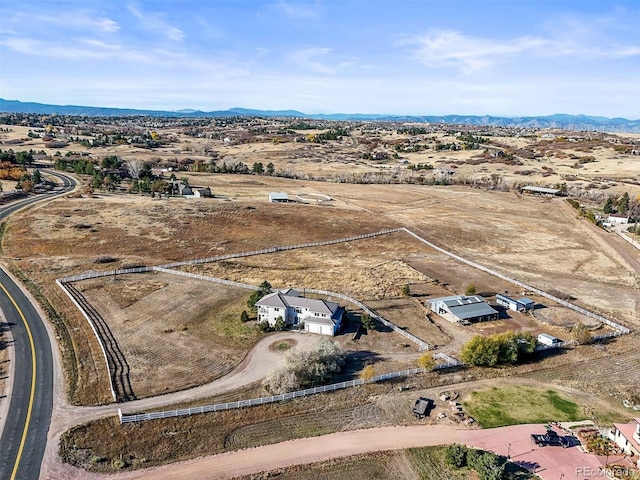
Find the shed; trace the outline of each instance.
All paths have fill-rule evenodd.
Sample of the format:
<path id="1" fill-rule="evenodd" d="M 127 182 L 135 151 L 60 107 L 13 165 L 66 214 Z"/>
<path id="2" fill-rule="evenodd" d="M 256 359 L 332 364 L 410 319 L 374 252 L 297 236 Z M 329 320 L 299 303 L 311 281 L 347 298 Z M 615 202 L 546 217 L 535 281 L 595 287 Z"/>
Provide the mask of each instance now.
<path id="1" fill-rule="evenodd" d="M 211 192 L 210 187 L 205 187 L 203 188 L 198 188 L 194 189 L 193 193 L 195 197 L 211 197 L 213 196 Z"/>
<path id="2" fill-rule="evenodd" d="M 553 346 L 558 344 L 562 342 L 557 338 L 545 333 L 540 333 L 537 337 L 537 341 L 542 345 L 549 346 Z"/>
<path id="3" fill-rule="evenodd" d="M 268 197 L 270 202 L 273 203 L 283 202 L 287 202 L 289 201 L 287 193 L 281 192 L 272 192 L 271 194 L 270 192 Z"/>
<path id="4" fill-rule="evenodd" d="M 519 299 L 518 300 L 519 303 L 524 306 L 524 311 L 528 312 L 534 310 L 535 306 L 535 302 L 527 297 L 523 297 Z"/>
<path id="5" fill-rule="evenodd" d="M 412 411 L 417 417 L 422 418 L 426 416 L 429 416 L 430 412 L 434 405 L 433 400 L 424 397 L 420 397 L 415 401 L 414 406 Z"/>
<path id="6" fill-rule="evenodd" d="M 510 310 L 517 311 L 524 311 L 524 306 L 519 301 L 509 297 L 505 295 L 497 294 L 496 297 L 496 302 L 497 304 L 506 308 Z"/>

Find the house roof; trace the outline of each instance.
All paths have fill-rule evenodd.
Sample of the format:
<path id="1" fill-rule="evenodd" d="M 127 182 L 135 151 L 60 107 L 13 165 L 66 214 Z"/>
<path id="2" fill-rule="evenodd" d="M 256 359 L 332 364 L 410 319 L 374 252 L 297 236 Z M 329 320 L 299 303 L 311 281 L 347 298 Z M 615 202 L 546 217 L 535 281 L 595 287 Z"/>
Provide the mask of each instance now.
<path id="1" fill-rule="evenodd" d="M 534 303 L 536 302 L 526 297 L 521 297 L 523 298 L 518 299 L 518 303 L 519 302 L 524 305 L 536 304 Z"/>
<path id="2" fill-rule="evenodd" d="M 287 295 L 281 292 L 275 292 L 262 297 L 256 304 L 257 306 L 276 307 L 280 307 L 284 308 L 288 307 L 308 309 L 310 311 L 314 313 L 323 313 L 331 316 L 338 310 L 339 304 L 327 300 L 306 298 L 295 295 Z M 297 291 L 291 291 L 293 292 L 298 293 Z"/>
<path id="3" fill-rule="evenodd" d="M 637 421 L 623 424 L 614 424 L 615 428 L 622 434 L 636 451 L 640 454 L 640 444 L 634 437 L 634 433 L 637 427 L 637 423 L 636 422 L 640 423 L 640 419 L 634 419 Z"/>
<path id="4" fill-rule="evenodd" d="M 287 305 L 282 297 L 284 296 L 279 292 L 268 294 L 261 298 L 256 304 L 258 306 L 279 307 L 286 309 Z"/>
<path id="5" fill-rule="evenodd" d="M 331 318 L 325 318 L 314 316 L 310 316 L 303 319 L 304 323 L 309 323 L 325 325 L 333 326 L 335 325 L 335 321 Z"/>

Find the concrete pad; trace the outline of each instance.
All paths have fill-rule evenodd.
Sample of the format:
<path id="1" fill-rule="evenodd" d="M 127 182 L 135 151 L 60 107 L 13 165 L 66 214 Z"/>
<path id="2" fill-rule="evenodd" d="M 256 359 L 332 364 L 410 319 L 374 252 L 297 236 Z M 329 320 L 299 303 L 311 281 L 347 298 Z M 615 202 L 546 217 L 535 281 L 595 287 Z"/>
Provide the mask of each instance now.
<path id="1" fill-rule="evenodd" d="M 539 447 L 531 442 L 531 434 L 545 434 L 545 424 L 532 424 L 530 425 L 520 425 L 490 429 L 461 431 L 461 435 L 466 445 L 490 451 L 503 456 L 509 456 L 511 461 L 522 466 L 545 480 L 580 479 L 601 478 L 603 474 L 600 471 L 602 464 L 598 457 L 584 452 L 576 441 L 572 441 L 572 446 L 568 448 L 563 448 L 559 446 L 551 446 Z M 555 429 L 561 436 L 566 434 L 560 429 Z"/>

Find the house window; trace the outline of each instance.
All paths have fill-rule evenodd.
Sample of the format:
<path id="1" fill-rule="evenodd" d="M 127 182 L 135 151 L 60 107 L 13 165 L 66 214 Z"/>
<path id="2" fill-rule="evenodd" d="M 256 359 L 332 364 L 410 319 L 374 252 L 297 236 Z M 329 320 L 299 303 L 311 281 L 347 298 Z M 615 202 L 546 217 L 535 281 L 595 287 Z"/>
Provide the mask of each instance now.
<path id="1" fill-rule="evenodd" d="M 302 313 L 302 311 L 300 307 L 295 307 L 295 311 L 298 313 Z"/>

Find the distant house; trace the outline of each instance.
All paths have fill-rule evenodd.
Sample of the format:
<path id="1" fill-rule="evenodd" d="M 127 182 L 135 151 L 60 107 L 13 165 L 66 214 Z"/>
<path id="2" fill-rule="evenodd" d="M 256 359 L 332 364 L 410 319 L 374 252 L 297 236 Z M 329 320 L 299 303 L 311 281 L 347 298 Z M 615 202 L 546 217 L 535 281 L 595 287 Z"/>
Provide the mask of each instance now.
<path id="1" fill-rule="evenodd" d="M 286 193 L 282 192 L 272 192 L 271 194 L 270 192 L 268 198 L 271 203 L 288 202 L 289 200 L 288 196 Z"/>
<path id="2" fill-rule="evenodd" d="M 521 192 L 530 194 L 535 195 L 556 196 L 560 196 L 562 193 L 562 191 L 558 189 L 544 187 L 532 186 L 526 186 L 522 188 Z"/>
<path id="3" fill-rule="evenodd" d="M 195 188 L 193 191 L 193 195 L 196 197 L 211 197 L 213 196 L 211 192 L 210 187 L 205 187 L 203 188 Z"/>
<path id="4" fill-rule="evenodd" d="M 286 325 L 299 325 L 304 324 L 304 330 L 309 332 L 332 336 L 336 334 L 341 325 L 344 309 L 334 302 L 320 299 L 312 299 L 300 296 L 299 292 L 290 289 L 272 293 L 265 296 L 256 303 L 259 322 L 267 322 L 273 327 L 281 316 Z"/>
<path id="5" fill-rule="evenodd" d="M 458 295 L 454 296 L 435 298 L 430 301 L 432 311 L 450 321 L 455 323 L 472 322 L 478 322 L 498 319 L 499 313 L 484 301 L 482 297 L 476 295 L 472 296 Z"/>
<path id="6" fill-rule="evenodd" d="M 537 342 L 542 345 L 547 346 L 553 346 L 558 344 L 562 341 L 551 335 L 544 333 L 540 333 L 537 337 Z"/>
<path id="7" fill-rule="evenodd" d="M 535 303 L 534 301 L 524 297 L 518 300 L 513 299 L 505 295 L 497 294 L 496 297 L 496 303 L 510 310 L 522 312 L 533 310 Z"/>
<path id="8" fill-rule="evenodd" d="M 171 195 L 181 195 L 185 196 L 189 195 L 193 195 L 193 191 L 190 186 L 180 181 L 176 180 L 170 180 L 168 186 L 168 193 Z"/>
<path id="9" fill-rule="evenodd" d="M 610 214 L 607 220 L 607 223 L 612 224 L 628 224 L 629 220 L 629 217 L 625 215 L 615 214 Z"/>
<path id="10" fill-rule="evenodd" d="M 625 455 L 640 457 L 640 418 L 635 418 L 632 422 L 624 424 L 615 424 L 608 437 L 618 445 Z M 637 458 L 637 464 L 640 468 L 640 458 Z"/>

